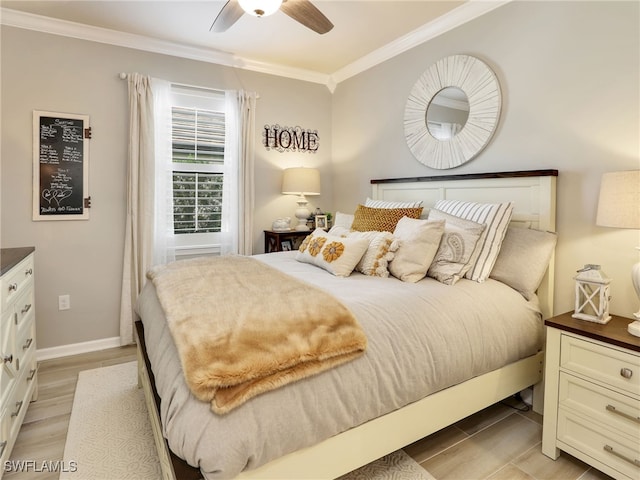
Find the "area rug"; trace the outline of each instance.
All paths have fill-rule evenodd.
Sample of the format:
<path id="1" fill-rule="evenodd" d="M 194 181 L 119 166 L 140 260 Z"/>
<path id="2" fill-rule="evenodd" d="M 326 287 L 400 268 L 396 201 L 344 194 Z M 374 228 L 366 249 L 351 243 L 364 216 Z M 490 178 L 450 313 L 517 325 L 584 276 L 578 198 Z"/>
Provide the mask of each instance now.
<path id="1" fill-rule="evenodd" d="M 74 466 L 61 474 L 60 480 L 157 480 L 162 478 L 142 389 L 137 388 L 137 367 L 135 362 L 118 365 L 80 372 L 76 389 L 64 454 L 64 465 Z M 340 478 L 340 480 L 434 480 L 434 478 L 405 453 L 399 450 Z"/>

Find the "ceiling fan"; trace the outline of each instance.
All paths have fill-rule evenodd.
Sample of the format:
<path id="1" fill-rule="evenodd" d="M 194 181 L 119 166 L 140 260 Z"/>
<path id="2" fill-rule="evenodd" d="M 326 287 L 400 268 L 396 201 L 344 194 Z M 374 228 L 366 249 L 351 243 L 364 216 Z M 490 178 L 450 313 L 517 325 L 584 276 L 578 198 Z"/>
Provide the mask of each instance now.
<path id="1" fill-rule="evenodd" d="M 210 31 L 218 33 L 225 31 L 233 25 L 245 12 L 258 17 L 267 16 L 274 13 L 279 10 L 303 25 L 320 34 L 326 33 L 333 28 L 333 24 L 308 0 L 229 0 L 223 7 L 211 26 Z"/>

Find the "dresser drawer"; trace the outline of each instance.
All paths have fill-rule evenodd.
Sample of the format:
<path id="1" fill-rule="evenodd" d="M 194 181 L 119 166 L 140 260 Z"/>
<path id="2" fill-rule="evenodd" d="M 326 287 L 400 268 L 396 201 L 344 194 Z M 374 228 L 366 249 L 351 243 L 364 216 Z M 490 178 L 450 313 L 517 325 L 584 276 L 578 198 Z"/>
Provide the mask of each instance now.
<path id="1" fill-rule="evenodd" d="M 563 372 L 560 376 L 559 385 L 559 408 L 581 414 L 614 430 L 628 435 L 640 446 L 640 401 L 631 397 L 617 393 L 585 380 Z"/>
<path id="2" fill-rule="evenodd" d="M 3 470 L 1 467 L 4 466 L 4 462 L 9 458 L 10 445 L 9 447 L 9 421 L 8 416 L 5 409 L 0 408 L 0 478 Z"/>
<path id="3" fill-rule="evenodd" d="M 14 315 L 10 312 L 3 314 L 0 318 L 1 323 L 0 326 L 0 406 L 4 405 L 6 399 L 12 389 L 17 374 L 16 367 L 15 334 L 15 328 Z"/>
<path id="4" fill-rule="evenodd" d="M 16 323 L 18 330 L 22 330 L 24 325 L 34 318 L 35 305 L 34 300 L 34 290 L 32 284 L 31 284 L 17 296 L 14 305 L 16 317 Z"/>
<path id="5" fill-rule="evenodd" d="M 34 266 L 33 255 L 30 255 L 22 261 L 1 279 L 1 293 L 2 311 L 5 311 L 10 302 L 26 289 L 27 286 L 33 284 L 34 272 Z"/>
<path id="6" fill-rule="evenodd" d="M 558 416 L 558 441 L 562 443 L 558 446 L 571 452 L 572 448 L 620 473 L 616 478 L 624 478 L 623 475 L 632 479 L 640 478 L 640 444 L 627 437 L 602 428 L 575 414 L 560 409 Z"/>
<path id="7" fill-rule="evenodd" d="M 634 395 L 640 395 L 640 357 L 611 346 L 605 347 L 597 343 L 576 338 L 572 336 L 563 334 L 561 340 L 560 365 L 561 369 L 583 375 L 590 378 Z"/>

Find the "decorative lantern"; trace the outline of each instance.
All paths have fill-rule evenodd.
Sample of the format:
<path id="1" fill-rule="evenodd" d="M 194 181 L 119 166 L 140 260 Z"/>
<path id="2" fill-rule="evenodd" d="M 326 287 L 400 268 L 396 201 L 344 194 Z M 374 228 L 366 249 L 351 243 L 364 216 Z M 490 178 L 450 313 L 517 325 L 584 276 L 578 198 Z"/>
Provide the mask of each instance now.
<path id="1" fill-rule="evenodd" d="M 571 317 L 602 324 L 606 324 L 611 318 L 609 311 L 610 289 L 609 285 L 611 281 L 601 270 L 599 265 L 588 264 L 578 271 L 578 275 L 574 277 L 576 281 L 575 302 L 575 312 Z"/>

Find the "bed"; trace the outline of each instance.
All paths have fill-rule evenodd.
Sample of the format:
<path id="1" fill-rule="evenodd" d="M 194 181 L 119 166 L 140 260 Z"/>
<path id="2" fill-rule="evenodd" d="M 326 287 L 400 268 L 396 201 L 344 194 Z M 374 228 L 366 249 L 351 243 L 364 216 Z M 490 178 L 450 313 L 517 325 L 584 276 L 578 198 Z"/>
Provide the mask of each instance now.
<path id="1" fill-rule="evenodd" d="M 209 411 L 209 405 L 190 397 L 180 373 L 180 363 L 162 318 L 162 310 L 152 287 L 148 283 L 137 307 L 142 320 L 137 323 L 140 384 L 144 389 L 164 478 L 168 479 L 213 478 L 285 478 L 334 478 L 388 454 L 530 386 L 534 386 L 533 408 L 541 412 L 542 340 L 542 319 L 553 315 L 553 257 L 535 298 L 526 299 L 518 292 L 494 278 L 481 283 L 463 279 L 451 287 L 431 279 L 409 284 L 393 278 L 373 278 L 356 272 L 346 279 L 335 277 L 312 265 L 296 261 L 296 251 L 257 256 L 259 262 L 320 286 L 353 310 L 368 337 L 367 353 L 353 361 L 251 399 L 234 412 L 220 416 Z M 492 203 L 513 202 L 512 224 L 542 231 L 555 231 L 555 202 L 556 170 L 426 177 L 372 181 L 372 199 L 392 202 L 421 200 L 426 208 L 443 199 Z M 407 295 L 422 302 L 417 311 L 434 310 L 425 324 L 414 310 L 405 309 Z M 439 343 L 461 342 L 441 359 L 432 356 Z M 522 316 L 521 337 L 516 337 L 510 320 Z M 452 368 L 454 364 L 467 355 L 466 367 Z M 483 339 L 477 344 L 470 343 L 472 336 Z M 462 334 L 452 328 L 462 324 Z M 384 356 L 392 351 L 393 361 Z M 223 440 L 214 445 L 215 435 Z M 441 373 L 450 370 L 453 376 Z"/>

